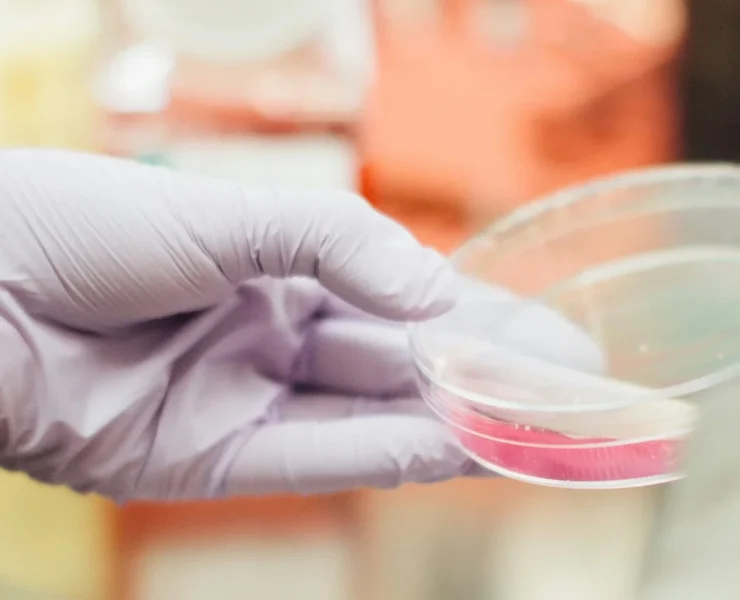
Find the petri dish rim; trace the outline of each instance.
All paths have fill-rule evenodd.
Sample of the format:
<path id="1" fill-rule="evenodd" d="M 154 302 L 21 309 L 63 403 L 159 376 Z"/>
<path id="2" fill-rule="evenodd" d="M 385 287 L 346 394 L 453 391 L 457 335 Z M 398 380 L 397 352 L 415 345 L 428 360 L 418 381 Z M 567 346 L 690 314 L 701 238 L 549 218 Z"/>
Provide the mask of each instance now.
<path id="1" fill-rule="evenodd" d="M 550 443 L 514 440 L 502 436 L 490 435 L 463 424 L 449 416 L 433 402 L 427 402 L 430 409 L 437 417 L 457 431 L 461 431 L 478 438 L 501 443 L 511 447 L 569 450 L 579 450 L 623 447 L 640 443 L 652 442 L 656 440 L 656 435 L 649 435 L 619 439 L 595 438 L 569 435 L 573 440 L 572 444 L 562 443 L 554 444 Z M 660 439 L 678 439 L 691 433 L 691 429 L 670 429 L 660 433 Z M 496 421 L 488 416 L 477 412 L 475 416 L 483 422 L 491 422 Z M 472 413 L 468 408 L 467 413 Z"/>
<path id="2" fill-rule="evenodd" d="M 716 180 L 729 179 L 740 184 L 740 164 L 726 163 L 697 163 L 689 165 L 673 165 L 653 167 L 629 171 L 595 178 L 571 185 L 532 201 L 514 210 L 505 216 L 495 221 L 468 241 L 449 257 L 453 264 L 476 241 L 492 238 L 509 232 L 518 225 L 529 222 L 550 212 L 570 206 L 598 195 L 651 185 L 682 182 L 687 180 L 708 179 Z"/>

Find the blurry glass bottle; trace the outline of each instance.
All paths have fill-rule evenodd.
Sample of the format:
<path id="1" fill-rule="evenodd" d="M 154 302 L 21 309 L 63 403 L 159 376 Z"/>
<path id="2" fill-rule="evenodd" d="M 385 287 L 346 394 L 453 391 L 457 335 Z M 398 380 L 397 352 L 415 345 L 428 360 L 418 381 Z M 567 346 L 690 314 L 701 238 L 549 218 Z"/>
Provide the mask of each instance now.
<path id="1" fill-rule="evenodd" d="M 98 15 L 96 0 L 0 0 L 0 146 L 56 146 L 78 148 L 90 148 L 96 119 L 89 90 L 89 78 L 97 43 Z"/>
<path id="2" fill-rule="evenodd" d="M 108 5 L 108 26 L 116 41 L 108 48 L 97 84 L 97 96 L 107 115 L 101 147 L 110 152 L 170 164 L 175 167 L 240 177 L 251 182 L 272 182 L 275 170 L 283 173 L 283 178 L 301 184 L 308 175 L 315 184 L 323 176 L 331 185 L 348 176 L 336 174 L 353 160 L 346 140 L 330 134 L 346 134 L 354 124 L 372 65 L 372 38 L 365 0 L 126 0 L 115 0 Z M 314 169 L 300 166 L 306 160 Z"/>

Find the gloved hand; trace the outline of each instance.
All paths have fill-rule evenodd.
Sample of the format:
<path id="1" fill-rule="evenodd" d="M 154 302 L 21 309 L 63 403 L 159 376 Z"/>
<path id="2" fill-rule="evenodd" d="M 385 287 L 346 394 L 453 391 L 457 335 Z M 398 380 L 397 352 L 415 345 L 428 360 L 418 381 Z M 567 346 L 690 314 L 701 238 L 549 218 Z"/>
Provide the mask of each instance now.
<path id="1" fill-rule="evenodd" d="M 436 316 L 453 305 L 451 275 L 440 256 L 419 246 L 405 230 L 350 193 L 248 189 L 240 185 L 107 158 L 61 152 L 24 150 L 0 152 L 0 467 L 24 471 L 41 480 L 99 492 L 115 499 L 180 499 L 280 492 L 326 492 L 358 486 L 394 486 L 407 481 L 437 481 L 469 472 L 470 461 L 416 397 L 405 331 L 390 320 L 415 320 Z"/>

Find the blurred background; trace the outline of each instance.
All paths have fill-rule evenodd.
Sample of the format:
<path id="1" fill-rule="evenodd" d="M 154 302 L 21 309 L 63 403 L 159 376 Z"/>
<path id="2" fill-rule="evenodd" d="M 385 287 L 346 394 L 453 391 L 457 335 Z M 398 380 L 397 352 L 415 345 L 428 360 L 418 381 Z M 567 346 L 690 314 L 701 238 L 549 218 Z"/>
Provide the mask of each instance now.
<path id="1" fill-rule="evenodd" d="M 0 146 L 66 146 L 248 181 L 358 190 L 379 208 L 405 223 L 425 242 L 446 252 L 501 213 L 564 185 L 609 172 L 674 160 L 740 159 L 740 1 L 732 0 L 99 0 L 0 0 Z M 70 600 L 231 600 L 260 597 L 282 600 L 437 600 L 624 599 L 635 579 L 652 508 L 653 491 L 573 492 L 533 487 L 506 480 L 472 481 L 316 498 L 262 498 L 170 506 L 142 504 L 116 508 L 105 501 L 35 484 L 20 475 L 0 474 L 0 599 L 59 598 Z"/>

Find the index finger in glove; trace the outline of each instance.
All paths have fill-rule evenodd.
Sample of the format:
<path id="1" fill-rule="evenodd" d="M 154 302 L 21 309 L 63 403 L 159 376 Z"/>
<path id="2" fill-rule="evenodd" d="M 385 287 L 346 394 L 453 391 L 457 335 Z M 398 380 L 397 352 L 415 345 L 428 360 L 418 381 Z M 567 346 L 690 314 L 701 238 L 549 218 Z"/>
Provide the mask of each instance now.
<path id="1" fill-rule="evenodd" d="M 349 192 L 251 189 L 234 182 L 202 177 L 105 157 L 54 151 L 11 150 L 0 153 L 0 217 L 5 235 L 0 243 L 0 283 L 22 299 L 28 311 L 82 328 L 118 326 L 206 308 L 221 302 L 240 282 L 257 276 L 310 276 L 353 305 L 376 315 L 401 320 L 421 319 L 439 314 L 451 306 L 450 271 L 444 258 L 418 244 L 404 228 L 373 210 L 363 199 Z"/>

